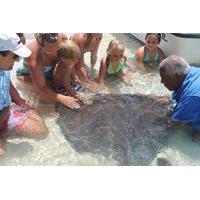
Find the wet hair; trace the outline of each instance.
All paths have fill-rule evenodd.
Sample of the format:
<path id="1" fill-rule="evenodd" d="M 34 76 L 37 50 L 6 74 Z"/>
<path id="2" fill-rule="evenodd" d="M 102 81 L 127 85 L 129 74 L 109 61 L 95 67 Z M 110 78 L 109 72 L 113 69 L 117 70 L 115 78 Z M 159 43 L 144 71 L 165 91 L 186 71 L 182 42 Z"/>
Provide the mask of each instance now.
<path id="1" fill-rule="evenodd" d="M 54 43 L 58 41 L 58 33 L 36 33 L 34 34 L 36 39 L 41 46 L 45 46 L 44 45 L 45 42 L 50 43 Z"/>
<path id="2" fill-rule="evenodd" d="M 0 55 L 4 57 L 5 57 L 11 52 L 9 51 L 0 51 Z"/>
<path id="3" fill-rule="evenodd" d="M 21 42 L 24 44 L 25 44 L 26 40 L 25 41 L 25 37 L 23 33 L 16 33 L 19 37 Z"/>
<path id="4" fill-rule="evenodd" d="M 125 50 L 125 48 L 124 43 L 116 39 L 115 39 L 111 40 L 111 41 L 108 46 L 107 50 L 107 54 L 110 55 L 111 55 L 111 51 L 114 49 L 120 52 Z"/>
<path id="5" fill-rule="evenodd" d="M 160 63 L 159 68 L 160 72 L 162 72 L 166 74 L 171 72 L 175 75 L 184 76 L 187 74 L 189 67 L 189 65 L 187 61 L 183 58 L 179 56 L 175 55 L 170 55 L 172 56 L 169 56 Z"/>
<path id="6" fill-rule="evenodd" d="M 60 47 L 57 53 L 58 59 L 60 60 L 61 58 L 68 59 L 76 60 L 80 58 L 81 52 L 80 54 L 80 50 L 77 44 L 70 40 L 68 40 L 66 41 L 61 43 L 60 46 Z"/>
<path id="7" fill-rule="evenodd" d="M 25 35 L 22 33 L 16 33 L 19 37 L 23 37 Z"/>
<path id="8" fill-rule="evenodd" d="M 158 40 L 158 45 L 161 41 L 161 33 L 147 33 L 145 37 L 145 41 L 146 40 L 148 36 L 152 34 L 156 35 Z"/>

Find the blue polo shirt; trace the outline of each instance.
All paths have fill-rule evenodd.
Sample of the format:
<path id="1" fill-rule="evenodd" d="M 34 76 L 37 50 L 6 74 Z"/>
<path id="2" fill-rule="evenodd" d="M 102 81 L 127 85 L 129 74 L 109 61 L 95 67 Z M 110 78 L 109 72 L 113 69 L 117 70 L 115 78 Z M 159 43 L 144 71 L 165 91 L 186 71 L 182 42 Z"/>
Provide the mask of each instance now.
<path id="1" fill-rule="evenodd" d="M 177 90 L 173 92 L 172 97 L 173 100 L 177 103 L 173 111 L 172 120 L 175 121 L 181 121 L 189 124 L 194 128 L 200 129 L 200 68 L 191 66 L 187 74 L 184 79 L 183 83 L 182 84 Z"/>
<path id="2" fill-rule="evenodd" d="M 11 102 L 10 91 L 10 71 L 0 70 L 0 110 L 2 110 L 4 108 L 9 106 Z"/>

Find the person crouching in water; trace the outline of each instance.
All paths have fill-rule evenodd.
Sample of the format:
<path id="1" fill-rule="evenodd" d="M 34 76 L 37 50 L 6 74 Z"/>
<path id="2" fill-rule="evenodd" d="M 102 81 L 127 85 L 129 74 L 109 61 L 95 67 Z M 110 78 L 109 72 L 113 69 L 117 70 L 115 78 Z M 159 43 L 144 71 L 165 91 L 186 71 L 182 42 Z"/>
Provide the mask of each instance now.
<path id="1" fill-rule="evenodd" d="M 79 47 L 72 41 L 68 40 L 67 40 L 60 45 L 60 49 L 58 50 L 57 54 L 59 61 L 57 65 L 55 67 L 53 73 L 53 80 L 54 86 L 57 92 L 66 94 L 69 96 L 76 97 L 76 90 L 80 89 L 80 87 L 75 81 L 75 66 L 80 58 L 81 55 Z"/>
<path id="2" fill-rule="evenodd" d="M 83 80 L 81 81 L 88 83 L 92 82 L 89 79 L 88 74 L 85 68 L 84 59 L 84 55 L 86 52 L 90 52 L 91 53 L 90 62 L 90 67 L 92 70 L 95 66 L 97 59 L 97 54 L 99 47 L 100 43 L 102 39 L 103 34 L 101 33 L 75 33 L 71 35 L 70 40 L 71 40 L 76 43 L 79 47 L 81 54 L 80 58 L 78 62 L 75 67 L 76 73 L 80 80 L 79 81 Z"/>
<path id="3" fill-rule="evenodd" d="M 171 103 L 170 108 L 171 106 L 171 112 L 170 116 L 171 118 L 168 123 L 168 127 L 172 128 L 179 127 L 179 125 L 188 125 L 191 129 L 192 137 L 193 141 L 200 141 L 200 86 L 199 88 L 200 82 L 200 68 L 191 65 L 183 58 L 179 56 L 175 55 L 171 55 L 162 61 L 159 66 L 160 75 L 161 79 L 161 83 L 170 91 L 172 91 Z"/>
<path id="4" fill-rule="evenodd" d="M 123 76 L 124 75 L 123 70 L 125 66 L 127 58 L 124 52 L 125 52 L 125 50 L 124 43 L 116 39 L 115 39 L 110 42 L 108 47 L 106 56 L 101 59 L 99 72 L 99 76 L 97 80 L 98 83 L 103 84 L 106 75 L 119 75 L 119 74 Z"/>
<path id="5" fill-rule="evenodd" d="M 10 72 L 12 69 L 15 61 L 19 61 L 20 57 L 26 58 L 30 56 L 31 52 L 26 46 L 22 44 L 19 37 L 15 34 L 1 34 L 0 37 L 0 156 L 4 155 L 6 151 L 5 142 L 6 144 L 6 137 L 11 134 L 15 134 L 31 138 L 34 137 L 42 137 L 48 135 L 48 130 L 42 118 L 35 111 L 31 110 L 32 106 L 25 101 L 25 100 L 21 98 L 18 92 L 12 83 L 10 76 Z M 15 104 L 11 105 L 11 100 Z"/>
<path id="6" fill-rule="evenodd" d="M 59 49 L 61 43 L 66 41 L 67 37 L 60 33 L 35 33 L 35 39 L 27 46 L 32 52 L 31 56 L 25 59 L 22 66 L 19 65 L 17 69 L 16 74 L 19 80 L 26 82 L 31 82 L 40 95 L 40 98 L 52 102 L 58 102 L 72 109 L 80 108 L 80 106 L 77 102 L 78 100 L 72 97 L 56 93 L 52 88 L 52 73 L 55 66 L 58 62 L 57 52 Z"/>
<path id="7" fill-rule="evenodd" d="M 133 58 L 137 61 L 145 64 L 152 67 L 152 66 L 156 65 L 157 67 L 158 65 L 165 57 L 165 56 L 161 48 L 158 47 L 158 46 L 161 41 L 161 34 L 159 33 L 147 33 L 145 37 L 145 45 L 141 47 L 137 50 L 135 54 L 135 58 Z"/>

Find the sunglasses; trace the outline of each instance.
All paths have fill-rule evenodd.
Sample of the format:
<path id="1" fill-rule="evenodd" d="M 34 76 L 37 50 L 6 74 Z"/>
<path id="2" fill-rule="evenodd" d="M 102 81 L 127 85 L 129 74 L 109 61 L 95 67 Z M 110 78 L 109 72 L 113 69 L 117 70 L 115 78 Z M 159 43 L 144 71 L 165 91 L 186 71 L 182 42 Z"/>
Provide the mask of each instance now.
<path id="1" fill-rule="evenodd" d="M 58 33 L 41 33 L 40 36 L 43 42 L 45 41 L 51 43 L 53 43 L 57 41 L 58 37 Z"/>

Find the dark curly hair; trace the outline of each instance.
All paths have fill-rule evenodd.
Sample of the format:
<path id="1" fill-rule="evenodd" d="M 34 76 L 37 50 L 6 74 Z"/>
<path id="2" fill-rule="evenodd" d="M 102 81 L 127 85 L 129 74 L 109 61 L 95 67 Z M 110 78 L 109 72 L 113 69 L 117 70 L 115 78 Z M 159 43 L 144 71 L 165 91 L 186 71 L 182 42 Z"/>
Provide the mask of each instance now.
<path id="1" fill-rule="evenodd" d="M 57 42 L 58 40 L 58 33 L 36 33 L 34 34 L 36 39 L 41 46 L 44 46 L 44 42 L 53 43 Z"/>

